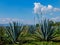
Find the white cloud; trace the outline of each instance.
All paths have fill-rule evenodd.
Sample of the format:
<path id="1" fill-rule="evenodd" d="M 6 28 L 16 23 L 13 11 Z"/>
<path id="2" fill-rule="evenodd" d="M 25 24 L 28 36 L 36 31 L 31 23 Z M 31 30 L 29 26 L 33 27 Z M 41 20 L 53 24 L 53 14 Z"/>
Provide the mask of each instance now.
<path id="1" fill-rule="evenodd" d="M 40 3 L 36 3 L 35 1 L 34 6 L 34 13 L 36 14 L 40 14 L 42 11 L 43 14 L 55 12 L 60 11 L 60 8 L 56 8 L 51 5 L 45 6 Z"/>
<path id="2" fill-rule="evenodd" d="M 40 8 L 43 6 L 39 3 L 34 3 L 34 7 L 35 5 L 34 9 L 34 13 L 38 13 L 39 15 L 40 11 Z"/>
<path id="3" fill-rule="evenodd" d="M 30 20 L 26 20 L 15 18 L 0 18 L 0 24 L 6 24 L 14 22 L 13 21 L 23 24 L 34 24 L 34 21 Z"/>
<path id="4" fill-rule="evenodd" d="M 47 9 L 51 10 L 53 8 L 52 5 L 48 5 Z"/>
<path id="5" fill-rule="evenodd" d="M 60 21 L 60 17 L 55 17 L 53 18 L 49 19 L 55 21 Z"/>
<path id="6" fill-rule="evenodd" d="M 60 11 L 60 8 L 54 8 L 53 12 L 54 10 L 54 12 L 59 11 Z"/>
<path id="7" fill-rule="evenodd" d="M 16 21 L 21 22 L 23 22 L 23 19 L 11 18 L 0 18 L 0 24 L 6 24 L 10 22 Z"/>

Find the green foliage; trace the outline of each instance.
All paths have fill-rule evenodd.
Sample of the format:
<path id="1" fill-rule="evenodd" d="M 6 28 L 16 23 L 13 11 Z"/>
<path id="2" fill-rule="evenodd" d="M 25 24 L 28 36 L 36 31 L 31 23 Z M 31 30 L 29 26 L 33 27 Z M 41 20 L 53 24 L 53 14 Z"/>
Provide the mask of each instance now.
<path id="1" fill-rule="evenodd" d="M 0 44 L 7 43 L 7 39 L 8 35 L 6 34 L 5 27 L 4 26 L 0 26 Z"/>
<path id="2" fill-rule="evenodd" d="M 29 29 L 29 27 L 30 26 L 27 25 L 23 26 L 23 29 L 20 36 L 19 36 L 18 40 L 20 40 L 20 44 L 22 42 L 23 43 L 32 42 L 30 41 L 35 40 L 32 36 L 32 34 Z"/>
<path id="3" fill-rule="evenodd" d="M 34 25 L 30 25 L 28 31 L 29 29 L 29 33 L 34 34 L 36 30 L 36 26 Z"/>
<path id="4" fill-rule="evenodd" d="M 37 36 L 37 38 L 38 36 L 40 40 L 50 41 L 51 40 L 56 37 L 55 34 L 56 36 L 55 28 L 51 25 L 52 23 L 48 20 L 45 19 L 41 24 L 40 27 L 40 32 L 36 32 Z"/>
<path id="5" fill-rule="evenodd" d="M 60 33 L 57 33 L 60 32 L 60 26 L 59 25 L 58 26 L 54 24 L 54 22 L 52 21 L 47 20 L 46 19 L 42 21 L 42 23 L 41 24 L 36 24 L 36 25 L 21 25 L 18 22 L 9 23 L 9 26 L 2 26 L 0 27 L 0 43 L 7 43 L 7 45 L 8 45 L 8 43 L 11 43 L 13 45 L 14 44 L 15 45 L 15 44 L 18 45 L 20 43 L 20 44 L 23 44 L 23 43 L 31 43 L 26 45 L 40 45 L 40 43 L 41 43 L 42 45 L 45 44 L 47 45 L 47 42 L 44 42 L 44 43 L 43 42 L 37 42 L 36 44 L 32 43 L 33 41 L 52 41 L 52 40 L 59 40 L 60 39 L 60 37 L 57 37 L 60 36 Z M 57 24 L 57 23 L 56 23 Z M 13 44 L 12 43 L 13 43 Z M 17 44 L 16 43 L 17 43 Z M 42 44 L 43 43 L 43 44 Z"/>
<path id="6" fill-rule="evenodd" d="M 23 26 L 21 24 L 21 28 L 18 23 L 14 22 L 9 24 L 11 26 L 7 27 L 6 28 L 6 33 L 8 34 L 8 38 L 11 38 L 9 39 L 13 42 L 11 43 L 16 43 L 17 40 L 19 36 L 22 31 Z"/>
<path id="7" fill-rule="evenodd" d="M 22 45 L 60 45 L 60 42 L 48 42 L 44 41 L 46 42 L 42 41 L 44 42 L 38 42 L 26 43 Z"/>

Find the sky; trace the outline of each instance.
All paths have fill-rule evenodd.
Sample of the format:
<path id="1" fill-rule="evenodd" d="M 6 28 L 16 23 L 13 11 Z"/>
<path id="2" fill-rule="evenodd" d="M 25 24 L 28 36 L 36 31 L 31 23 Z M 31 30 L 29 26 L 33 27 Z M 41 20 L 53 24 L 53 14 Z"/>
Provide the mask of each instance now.
<path id="1" fill-rule="evenodd" d="M 60 17 L 60 0 L 0 0 L 0 23 L 3 23 L 1 24 L 6 23 L 7 23 L 12 20 L 12 21 L 16 21 L 17 20 L 26 24 L 34 24 L 34 15 L 37 19 L 35 12 L 34 14 L 35 9 L 34 8 L 36 7 L 34 3 L 39 4 L 37 3 L 41 4 L 39 6 L 43 5 L 42 6 L 44 7 L 41 8 L 44 8 L 45 6 L 45 9 L 47 9 L 49 4 L 50 7 L 53 7 L 54 10 L 55 8 L 58 9 L 56 12 L 48 13 L 44 14 L 46 15 L 42 14 L 45 16 L 50 19 L 55 20 L 56 20 L 60 21 L 59 19 Z M 38 10 L 41 9 L 40 6 L 38 9 Z M 48 9 L 48 11 L 49 11 L 49 10 Z M 43 12 L 43 11 L 42 10 L 42 12 Z M 37 21 L 36 20 L 36 22 L 37 22 Z M 45 10 L 45 11 L 46 11 L 46 10 Z"/>

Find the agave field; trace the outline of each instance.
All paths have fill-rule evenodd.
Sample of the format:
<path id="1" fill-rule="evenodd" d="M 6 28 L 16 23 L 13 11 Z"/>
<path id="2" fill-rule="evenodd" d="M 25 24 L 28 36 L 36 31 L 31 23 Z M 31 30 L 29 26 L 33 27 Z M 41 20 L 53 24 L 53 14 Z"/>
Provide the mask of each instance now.
<path id="1" fill-rule="evenodd" d="M 5 24 L 8 23 L 8 25 L 0 25 L 0 45 L 60 45 L 60 20 L 59 22 L 60 18 L 59 15 L 60 17 L 60 6 L 59 8 L 60 4 L 59 6 L 60 2 L 57 0 L 58 1 L 54 0 L 48 0 L 50 1 L 46 0 L 45 1 L 45 3 L 44 0 L 38 0 L 40 1 L 37 0 L 36 1 L 34 0 L 29 0 L 31 1 L 27 0 L 22 0 L 24 1 L 20 0 L 16 1 L 18 0 L 11 1 L 13 0 L 10 1 L 10 0 L 9 1 L 7 0 L 5 1 L 0 2 L 0 11 L 1 9 L 0 14 L 1 16 L 0 17 L 11 17 L 12 19 L 8 18 L 4 19 L 6 18 L 0 19 L 1 21 L 0 22 L 1 24 Z M 33 4 L 32 4 L 34 2 L 34 7 L 33 10 L 35 11 L 32 11 Z M 20 21 L 23 19 L 20 20 L 21 17 L 23 17 L 24 21 Z M 57 16 L 59 16 L 55 18 L 57 19 L 51 17 L 55 16 L 53 17 Z M 20 18 L 18 19 L 13 19 L 14 18 Z M 27 24 L 29 23 L 33 23 L 34 24 Z M 40 2 L 42 2 L 40 4 L 39 1 Z M 51 2 L 52 5 L 50 5 Z M 34 14 L 31 13 L 34 12 Z M 41 4 L 42 3 L 43 3 L 44 4 Z M 33 16 L 31 15 L 35 15 Z M 36 15 L 36 18 L 35 16 Z M 8 21 L 5 21 L 6 20 Z M 29 21 L 26 21 L 27 20 Z M 31 19 L 31 22 L 30 21 Z M 21 23 L 22 22 L 24 23 Z"/>
<path id="2" fill-rule="evenodd" d="M 60 22 L 53 23 L 55 22 L 51 21 L 45 19 L 44 18 L 43 23 L 34 25 L 24 25 L 20 24 L 17 22 L 9 23 L 9 25 L 7 26 L 0 26 L 0 45 L 60 45 Z"/>

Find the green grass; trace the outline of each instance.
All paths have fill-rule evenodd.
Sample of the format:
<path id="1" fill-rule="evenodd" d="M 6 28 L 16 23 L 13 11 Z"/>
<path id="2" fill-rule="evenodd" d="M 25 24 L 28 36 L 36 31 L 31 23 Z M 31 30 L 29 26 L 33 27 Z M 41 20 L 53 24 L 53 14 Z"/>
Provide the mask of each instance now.
<path id="1" fill-rule="evenodd" d="M 60 45 L 60 42 L 34 42 L 30 43 L 22 44 L 23 45 Z"/>
<path id="2" fill-rule="evenodd" d="M 23 44 L 24 43 L 20 44 L 17 42 L 17 44 L 6 44 L 7 45 L 60 45 L 60 42 L 56 42 L 48 41 L 49 42 L 45 41 L 30 41 L 32 42 L 27 42 Z M 5 44 L 4 44 L 4 45 L 5 45 Z"/>

